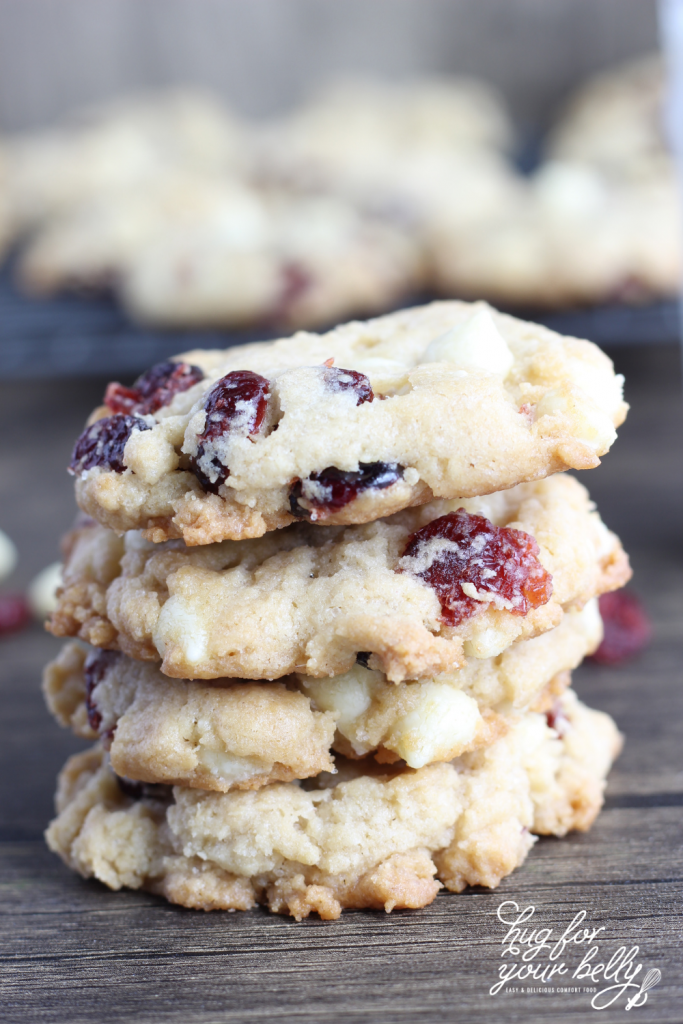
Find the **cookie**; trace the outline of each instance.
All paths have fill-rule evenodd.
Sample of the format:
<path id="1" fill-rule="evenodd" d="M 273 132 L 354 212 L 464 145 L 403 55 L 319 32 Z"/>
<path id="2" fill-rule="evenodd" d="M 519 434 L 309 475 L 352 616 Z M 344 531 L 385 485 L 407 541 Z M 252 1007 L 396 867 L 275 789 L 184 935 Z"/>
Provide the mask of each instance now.
<path id="1" fill-rule="evenodd" d="M 235 327 L 260 323 L 284 328 L 311 327 L 386 309 L 417 287 L 420 281 L 420 257 L 403 229 L 378 216 L 363 216 L 342 199 L 268 195 L 237 180 L 171 170 L 143 187 L 129 188 L 85 202 L 50 221 L 27 244 L 18 269 L 24 289 L 40 295 L 71 287 L 112 288 L 132 317 L 142 322 L 167 326 Z"/>
<path id="2" fill-rule="evenodd" d="M 338 81 L 328 86 L 295 111 L 261 128 L 256 137 L 256 151 L 260 174 L 268 180 L 282 182 L 298 190 L 329 190 L 349 197 L 369 207 L 383 206 L 411 213 L 411 191 L 404 188 L 403 170 L 407 161 L 450 161 L 479 152 L 500 152 L 511 147 L 513 136 L 512 125 L 500 95 L 488 84 L 475 80 L 445 76 L 393 82 L 359 78 Z"/>
<path id="3" fill-rule="evenodd" d="M 511 708 L 544 707 L 569 683 L 569 671 L 598 646 L 602 633 L 596 602 L 590 602 L 582 612 L 570 612 L 556 629 L 543 636 L 514 645 L 499 658 L 468 662 L 462 670 L 422 682 L 391 684 L 380 674 L 358 665 L 343 676 L 313 681 L 307 677 L 290 677 L 283 683 L 221 681 L 215 684 L 169 680 L 154 666 L 112 651 L 86 651 L 75 643 L 68 644 L 44 672 L 44 691 L 49 708 L 60 723 L 87 739 L 102 738 L 113 768 L 119 775 L 150 783 L 169 783 L 225 792 L 233 788 L 257 788 L 270 782 L 306 778 L 334 768 L 329 749 L 357 758 L 373 752 L 383 763 L 403 760 L 416 769 L 435 761 L 449 760 L 477 746 L 492 742 L 506 731 Z"/>
<path id="4" fill-rule="evenodd" d="M 70 469 L 76 479 L 77 501 L 84 512 L 116 531 L 143 529 L 156 542 L 179 536 L 192 545 L 257 537 L 303 517 L 316 524 L 362 524 L 438 497 L 474 497 L 568 468 L 590 469 L 609 448 L 628 408 L 621 399 L 622 378 L 614 375 L 611 362 L 595 346 L 498 313 L 483 305 L 444 302 L 343 326 L 325 335 L 299 334 L 290 339 L 217 351 L 187 353 L 176 363 L 152 368 L 132 390 L 113 383 L 74 449 Z"/>
<path id="5" fill-rule="evenodd" d="M 551 158 L 586 163 L 602 169 L 612 177 L 638 178 L 660 172 L 672 164 L 663 111 L 666 93 L 666 71 L 661 55 L 651 54 L 616 66 L 587 79 L 570 98 L 550 134 L 546 150 Z"/>
<path id="6" fill-rule="evenodd" d="M 497 743 L 452 762 L 399 771 L 350 761 L 335 777 L 325 774 L 305 784 L 275 783 L 254 791 L 220 794 L 179 787 L 172 789 L 118 781 L 99 748 L 71 758 L 60 777 L 56 802 L 58 815 L 45 833 L 48 844 L 75 872 L 99 879 L 111 888 L 148 889 L 188 908 L 246 910 L 258 903 L 299 920 L 316 911 L 323 919 L 338 919 L 343 908 L 417 908 L 431 903 L 442 885 L 456 893 L 473 884 L 493 888 L 523 861 L 535 841 L 529 830 L 563 836 L 569 829 L 588 829 L 601 807 L 605 776 L 620 747 L 620 737 L 610 717 L 582 706 L 570 691 L 561 698 L 550 728 L 543 715 L 528 713 Z"/>
<path id="7" fill-rule="evenodd" d="M 605 528 L 581 484 L 571 477 L 560 475 L 481 498 L 432 503 L 365 526 L 323 528 L 300 524 L 256 540 L 190 548 L 175 540 L 156 546 L 132 532 L 122 539 L 94 523 L 76 528 L 67 545 L 62 588 L 49 628 L 57 636 L 72 636 L 143 659 L 161 660 L 164 674 L 179 678 L 215 678 L 226 676 L 270 680 L 296 671 L 316 677 L 338 675 L 352 668 L 360 652 L 370 668 L 384 672 L 392 682 L 429 677 L 462 666 L 465 657 L 494 658 L 515 641 L 539 634 L 558 625 L 564 612 L 625 583 L 630 575 L 629 563 L 616 537 Z"/>
<path id="8" fill-rule="evenodd" d="M 428 242 L 435 289 L 443 294 L 484 297 L 506 305 L 557 308 L 617 301 L 641 302 L 678 294 L 682 264 L 679 231 L 680 202 L 675 174 L 651 176 L 644 180 L 613 180 L 599 168 L 584 163 L 554 160 L 542 164 L 517 202 L 489 221 L 454 226 L 444 217 L 430 225 Z"/>
<path id="9" fill-rule="evenodd" d="M 43 295 L 72 287 L 83 288 L 117 287 L 128 268 L 155 238 L 172 228 L 177 231 L 189 231 L 209 220 L 220 223 L 227 246 L 260 249 L 267 243 L 270 232 L 268 214 L 257 193 L 238 180 L 224 176 L 218 178 L 172 167 L 147 182 L 89 198 L 73 204 L 62 214 L 49 219 L 32 236 L 22 253 L 19 266 L 20 284 L 32 294 Z"/>
<path id="10" fill-rule="evenodd" d="M 421 258 L 416 246 L 403 227 L 382 216 L 361 213 L 341 197 L 262 196 L 257 194 L 266 218 L 266 231 L 263 239 L 250 239 L 239 218 L 199 217 L 189 226 L 168 221 L 126 264 L 118 293 L 125 308 L 139 321 L 170 327 L 228 327 L 244 324 L 265 324 L 289 329 L 325 326 L 356 316 L 366 316 L 395 306 L 422 283 Z"/>
<path id="11" fill-rule="evenodd" d="M 210 95 L 198 90 L 170 90 L 161 93 L 123 99 L 81 112 L 62 124 L 48 130 L 7 137 L 5 141 L 6 166 L 5 185 L 14 222 L 21 229 L 32 228 L 82 205 L 85 201 L 105 201 L 124 189 L 146 188 L 165 176 L 170 168 L 208 173 L 246 170 L 248 148 L 245 127 Z"/>
<path id="12" fill-rule="evenodd" d="M 102 737 L 115 771 L 120 775 L 150 783 L 172 783 L 227 792 L 231 788 L 257 788 L 268 783 L 315 776 L 322 771 L 335 771 L 330 752 L 335 730 L 335 715 L 313 709 L 308 697 L 280 683 L 236 683 L 222 680 L 218 685 L 169 681 L 151 664 L 137 662 L 111 651 L 86 652 L 72 643 L 45 670 L 45 694 L 52 709 L 63 723 L 69 722 L 79 734 L 89 738 Z"/>

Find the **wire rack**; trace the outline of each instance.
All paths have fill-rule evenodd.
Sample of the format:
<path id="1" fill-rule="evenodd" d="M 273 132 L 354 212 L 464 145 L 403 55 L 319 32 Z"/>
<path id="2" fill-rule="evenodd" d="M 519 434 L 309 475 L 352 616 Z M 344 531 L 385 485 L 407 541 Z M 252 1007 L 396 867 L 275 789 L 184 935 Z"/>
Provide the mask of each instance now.
<path id="1" fill-rule="evenodd" d="M 260 328 L 248 331 L 166 331 L 143 328 L 131 322 L 113 299 L 104 296 L 70 295 L 38 300 L 26 297 L 13 284 L 11 266 L 0 272 L 0 375 L 2 379 L 84 375 L 132 375 L 174 354 L 193 348 L 222 348 L 275 337 L 282 333 L 274 328 Z M 677 343 L 680 331 L 678 303 L 671 301 L 642 307 L 610 306 L 549 314 L 527 309 L 520 314 L 526 318 L 540 322 L 562 333 L 589 339 L 604 347 L 643 343 Z M 429 295 L 412 298 L 409 304 L 429 300 Z"/>

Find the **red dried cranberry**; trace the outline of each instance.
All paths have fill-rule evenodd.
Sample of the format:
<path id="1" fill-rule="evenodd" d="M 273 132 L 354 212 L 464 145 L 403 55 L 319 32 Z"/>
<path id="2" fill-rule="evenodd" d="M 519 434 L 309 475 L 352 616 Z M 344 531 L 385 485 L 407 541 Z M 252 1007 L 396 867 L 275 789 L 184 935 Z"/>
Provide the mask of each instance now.
<path id="1" fill-rule="evenodd" d="M 212 442 L 233 433 L 242 436 L 252 436 L 258 432 L 265 418 L 270 390 L 270 381 L 252 371 L 244 370 L 231 372 L 219 380 L 212 388 L 205 400 L 206 419 L 204 431 L 199 435 L 197 455 L 191 460 L 191 468 L 205 490 L 217 493 L 220 486 L 229 476 L 229 468 L 223 463 Z"/>
<path id="2" fill-rule="evenodd" d="M 652 635 L 652 627 L 640 602 L 633 592 L 622 590 L 600 595 L 599 606 L 604 628 L 604 637 L 599 647 L 592 657 L 596 662 L 606 665 L 615 665 L 627 660 L 639 653 L 650 642 Z"/>
<path id="3" fill-rule="evenodd" d="M 27 600 L 22 594 L 9 593 L 0 595 L 0 634 L 4 634 L 18 631 L 24 628 L 29 622 L 31 618 L 31 612 Z"/>
<path id="4" fill-rule="evenodd" d="M 124 795 L 135 801 L 145 799 L 149 799 L 168 803 L 172 802 L 173 798 L 172 786 L 160 783 L 149 783 L 136 781 L 116 775 L 116 780 L 119 788 Z"/>
<path id="5" fill-rule="evenodd" d="M 93 698 L 93 691 L 103 680 L 107 671 L 116 661 L 120 656 L 119 652 L 104 650 L 94 650 L 89 653 L 84 665 L 84 675 L 86 687 L 86 708 L 89 725 L 98 734 L 102 723 L 102 717 Z"/>
<path id="6" fill-rule="evenodd" d="M 320 472 L 314 473 L 304 481 L 296 481 L 290 493 L 290 508 L 293 516 L 309 518 L 314 521 L 320 517 L 320 512 L 333 513 L 344 507 L 356 498 L 358 494 L 369 489 L 385 489 L 401 479 L 404 467 L 395 463 L 374 462 L 376 463 L 359 463 L 359 471 L 342 471 L 334 467 L 329 467 Z M 306 507 L 300 504 L 301 498 L 308 503 Z"/>
<path id="7" fill-rule="evenodd" d="M 485 607 L 486 603 L 468 596 L 463 589 L 463 584 L 472 584 L 478 593 L 489 594 L 513 614 L 524 615 L 530 610 L 547 603 L 552 593 L 552 577 L 538 561 L 538 545 L 534 538 L 523 531 L 496 526 L 483 517 L 470 514 L 461 509 L 432 521 L 409 538 L 400 570 L 412 572 L 435 590 L 441 604 L 443 621 L 453 627 Z M 406 564 L 406 559 L 416 559 L 415 569 Z"/>
<path id="8" fill-rule="evenodd" d="M 110 383 L 106 390 L 104 402 L 113 413 L 131 413 L 150 414 L 169 404 L 176 394 L 184 392 L 204 378 L 204 373 L 199 367 L 182 362 L 167 361 L 156 365 L 139 377 L 131 389 L 115 382 Z"/>
<path id="9" fill-rule="evenodd" d="M 117 414 L 110 417 L 98 420 L 86 429 L 79 437 L 73 450 L 68 470 L 73 475 L 77 475 L 84 471 L 97 466 L 119 473 L 124 472 L 123 455 L 126 444 L 134 429 L 142 431 L 151 429 L 143 419 L 129 415 Z"/>
<path id="10" fill-rule="evenodd" d="M 357 396 L 357 406 L 367 402 L 372 402 L 375 396 L 367 376 L 359 372 L 326 365 L 323 370 L 323 377 L 326 388 L 332 392 L 354 391 Z"/>
<path id="11" fill-rule="evenodd" d="M 558 699 L 549 710 L 545 714 L 547 725 L 557 733 L 560 738 L 564 736 L 570 727 L 570 722 L 564 712 L 561 702 Z"/>
<path id="12" fill-rule="evenodd" d="M 292 262 L 285 265 L 282 270 L 282 286 L 280 295 L 272 311 L 272 319 L 275 323 L 287 319 L 296 303 L 310 288 L 313 283 L 313 278 L 309 271 L 299 264 Z"/>
<path id="13" fill-rule="evenodd" d="M 113 413 L 129 414 L 139 411 L 140 397 L 139 392 L 132 388 L 128 388 L 117 382 L 110 382 L 107 386 L 104 398 L 104 404 Z"/>

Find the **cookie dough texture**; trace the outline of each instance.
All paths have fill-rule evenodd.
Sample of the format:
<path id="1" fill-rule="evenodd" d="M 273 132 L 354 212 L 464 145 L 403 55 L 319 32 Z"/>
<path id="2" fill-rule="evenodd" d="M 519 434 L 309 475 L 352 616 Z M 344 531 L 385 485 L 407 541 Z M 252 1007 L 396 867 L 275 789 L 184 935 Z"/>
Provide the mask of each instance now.
<path id="1" fill-rule="evenodd" d="M 95 877 L 112 888 L 146 888 L 184 906 L 200 909 L 249 909 L 257 902 L 300 920 L 313 912 L 332 920 L 346 907 L 385 909 L 426 906 L 443 885 L 456 893 L 473 884 L 492 887 L 523 862 L 534 841 L 531 831 L 561 835 L 572 829 L 588 829 L 601 807 L 605 776 L 620 747 L 620 737 L 610 717 L 583 707 L 569 691 L 562 699 L 563 735 L 548 727 L 544 716 L 528 713 L 498 743 L 456 761 L 395 773 L 352 763 L 338 778 L 324 775 L 304 788 L 294 783 L 275 783 L 259 790 L 221 794 L 176 787 L 170 803 L 147 798 L 134 800 L 123 794 L 101 750 L 95 749 L 70 759 L 60 777 L 56 802 L 58 815 L 45 834 L 49 847 L 83 877 Z"/>
<path id="2" fill-rule="evenodd" d="M 48 294 L 63 288 L 112 286 L 128 312 L 139 321 L 169 326 L 238 327 L 276 320 L 281 327 L 328 325 L 353 315 L 368 315 L 388 309 L 421 283 L 420 259 L 415 246 L 401 227 L 376 216 L 364 217 L 346 202 L 330 197 L 267 196 L 237 179 L 171 171 L 141 187 L 137 186 L 85 203 L 49 222 L 26 246 L 19 269 L 22 285 L 33 294 Z"/>
<path id="3" fill-rule="evenodd" d="M 142 529 L 154 542 L 181 536 L 189 545 L 257 537 L 293 521 L 288 497 L 293 482 L 333 466 L 342 471 L 355 471 L 363 464 L 382 462 L 403 466 L 402 478 L 388 488 L 367 490 L 334 514 L 318 513 L 318 523 L 365 523 L 434 498 L 481 495 L 569 468 L 593 468 L 612 443 L 628 409 L 621 397 L 622 379 L 614 374 L 611 361 L 591 343 L 570 338 L 496 312 L 483 304 L 440 302 L 364 322 L 349 323 L 323 335 L 300 333 L 293 338 L 217 351 L 193 351 L 181 358 L 204 369 L 206 378 L 146 419 L 151 430 L 133 433 L 125 446 L 122 474 L 96 467 L 81 473 L 76 482 L 77 501 L 84 512 L 116 531 Z M 272 381 L 270 430 L 251 437 L 232 436 L 225 452 L 230 475 L 217 494 L 206 494 L 187 467 L 204 426 L 203 395 L 226 373 L 247 368 Z M 327 388 L 322 364 L 332 357 L 336 366 L 367 374 L 377 397 L 358 406 L 355 391 Z"/>
<path id="4" fill-rule="evenodd" d="M 496 154 L 511 148 L 514 134 L 502 97 L 484 82 L 458 77 L 424 78 L 398 84 L 364 77 L 337 81 L 318 93 L 297 110 L 265 127 L 258 140 L 259 158 L 263 175 L 299 189 L 328 189 L 371 207 L 383 201 L 415 216 L 415 191 L 406 180 L 406 165 L 415 177 L 418 169 L 462 164 L 473 156 Z"/>
<path id="5" fill-rule="evenodd" d="M 112 766 L 119 775 L 147 782 L 173 783 L 225 792 L 232 788 L 257 788 L 268 783 L 312 776 L 335 769 L 329 752 L 334 737 L 335 716 L 329 712 L 314 710 L 306 696 L 280 683 L 236 683 L 211 685 L 167 680 L 154 666 L 121 656 L 113 660 L 87 699 L 100 720 L 99 733 L 109 748 Z M 45 670 L 45 692 L 51 708 L 62 724 L 70 724 L 79 735 L 94 739 L 97 735 L 88 722 L 84 673 L 85 650 L 72 643 Z"/>
<path id="6" fill-rule="evenodd" d="M 244 125 L 209 94 L 197 89 L 173 89 L 156 94 L 124 98 L 81 111 L 69 121 L 48 130 L 10 136 L 5 139 L 4 187 L 16 226 L 23 230 L 34 228 L 81 207 L 85 203 L 110 198 L 114 201 L 125 189 L 144 189 L 164 178 L 170 168 L 185 172 L 220 174 L 245 168 L 246 131 Z"/>
<path id="7" fill-rule="evenodd" d="M 574 94 L 550 134 L 548 151 L 551 158 L 581 162 L 598 167 L 614 178 L 627 177 L 637 179 L 674 170 L 663 112 L 666 95 L 666 70 L 660 54 L 650 54 L 616 66 L 586 80 Z"/>
<path id="8" fill-rule="evenodd" d="M 600 642 L 602 631 L 595 600 L 581 612 L 570 612 L 554 631 L 514 646 L 496 659 L 469 660 L 463 669 L 423 682 L 391 684 L 380 674 L 358 665 L 342 676 L 314 681 L 301 675 L 280 683 L 221 681 L 215 684 L 169 680 L 154 665 L 114 655 L 88 697 L 98 731 L 88 721 L 84 667 L 87 651 L 71 641 L 45 670 L 43 687 L 49 708 L 60 723 L 87 739 L 102 737 L 116 774 L 148 783 L 166 783 L 219 791 L 259 788 L 271 782 L 310 777 L 334 769 L 329 749 L 357 758 L 373 752 L 384 762 L 402 759 L 412 768 L 453 758 L 477 746 L 494 741 L 507 730 L 511 711 L 531 705 L 544 709 L 569 681 L 569 672 Z"/>
<path id="9" fill-rule="evenodd" d="M 98 525 L 84 525 L 72 535 L 64 565 L 64 584 L 50 628 L 58 636 L 77 636 L 97 646 L 119 649 L 136 658 L 162 661 L 162 672 L 175 678 L 217 678 L 225 676 L 272 680 L 296 671 L 315 677 L 335 676 L 352 669 L 358 652 L 371 652 L 370 667 L 385 673 L 391 682 L 427 678 L 463 666 L 465 657 L 494 658 L 517 640 L 532 637 L 556 626 L 567 609 L 583 606 L 590 598 L 623 585 L 631 573 L 618 539 L 604 527 L 583 486 L 571 477 L 560 475 L 481 498 L 434 502 L 364 526 L 328 529 L 302 523 L 259 539 L 187 549 L 179 540 L 156 546 L 131 533 L 123 541 Z M 412 559 L 400 559 L 410 534 L 432 520 L 458 507 L 535 536 L 542 565 L 554 577 L 551 601 L 522 617 L 482 601 L 481 610 L 455 628 L 443 625 L 437 593 L 411 572 Z"/>

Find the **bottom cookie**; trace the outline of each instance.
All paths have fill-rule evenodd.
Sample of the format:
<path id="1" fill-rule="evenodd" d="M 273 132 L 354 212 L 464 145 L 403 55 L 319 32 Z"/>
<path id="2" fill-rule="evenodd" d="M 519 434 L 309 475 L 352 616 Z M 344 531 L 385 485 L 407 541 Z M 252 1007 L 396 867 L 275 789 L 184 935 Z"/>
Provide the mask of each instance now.
<path id="1" fill-rule="evenodd" d="M 83 877 L 95 877 L 112 888 L 144 888 L 189 908 L 245 910 L 259 903 L 300 920 L 313 911 L 325 919 L 336 919 L 344 908 L 417 908 L 429 904 L 443 885 L 456 893 L 473 884 L 492 888 L 523 862 L 536 838 L 530 833 L 563 835 L 572 829 L 589 829 L 601 807 L 606 774 L 621 745 L 621 738 L 610 716 L 585 708 L 569 690 L 547 715 L 523 713 L 506 735 L 490 746 L 449 762 L 414 770 L 399 765 L 379 766 L 371 759 L 341 763 L 337 775 L 324 773 L 304 783 L 275 783 L 254 791 L 216 792 L 140 784 L 116 778 L 99 747 L 71 758 L 60 775 L 56 801 L 58 814 L 45 833 L 49 847 Z"/>

